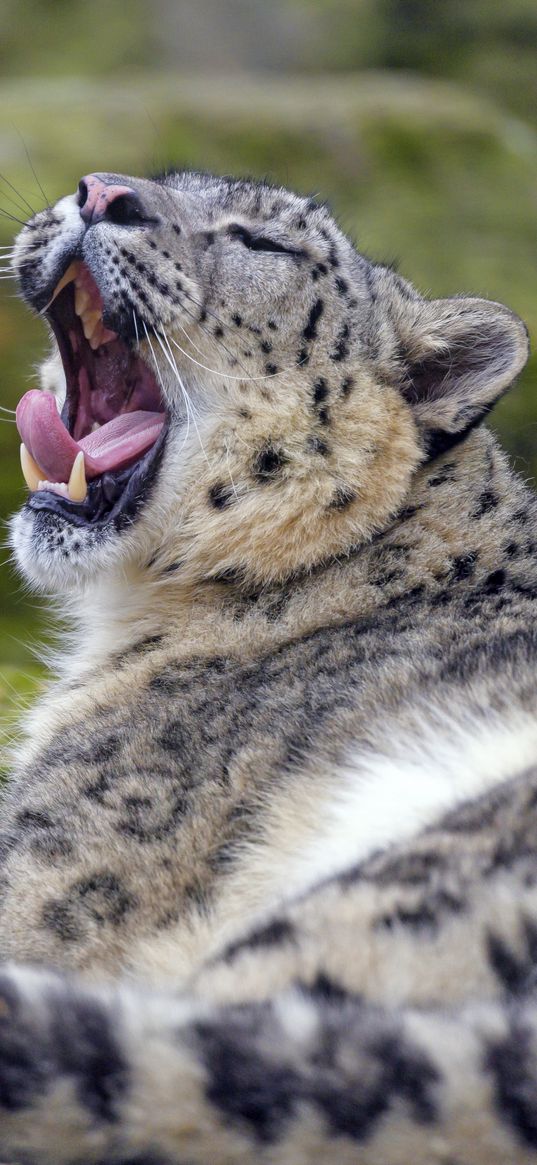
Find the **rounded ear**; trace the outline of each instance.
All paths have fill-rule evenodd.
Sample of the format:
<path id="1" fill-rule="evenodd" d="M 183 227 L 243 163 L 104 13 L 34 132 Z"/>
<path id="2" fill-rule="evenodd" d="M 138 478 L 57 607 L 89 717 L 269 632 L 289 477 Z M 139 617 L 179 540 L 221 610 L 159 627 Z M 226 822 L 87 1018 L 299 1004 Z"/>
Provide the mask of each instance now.
<path id="1" fill-rule="evenodd" d="M 401 391 L 413 409 L 416 421 L 424 433 L 428 454 L 434 455 L 450 447 L 483 419 L 525 365 L 529 352 L 528 334 L 524 323 L 504 305 L 477 298 L 456 297 L 452 299 L 428 301 L 417 298 L 404 302 L 397 314 L 397 326 L 402 350 Z"/>

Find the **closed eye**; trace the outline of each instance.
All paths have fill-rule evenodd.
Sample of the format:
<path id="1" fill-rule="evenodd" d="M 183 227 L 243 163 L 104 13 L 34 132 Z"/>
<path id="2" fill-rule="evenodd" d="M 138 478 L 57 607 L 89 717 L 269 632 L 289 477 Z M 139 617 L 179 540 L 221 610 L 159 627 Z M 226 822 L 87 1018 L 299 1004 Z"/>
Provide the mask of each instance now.
<path id="1" fill-rule="evenodd" d="M 231 236 L 236 238 L 252 251 L 262 251 L 274 253 L 285 254 L 293 256 L 300 256 L 304 254 L 302 250 L 289 247 L 277 241 L 266 236 L 256 235 L 251 232 L 246 228 L 238 224 L 231 224 L 228 229 Z"/>

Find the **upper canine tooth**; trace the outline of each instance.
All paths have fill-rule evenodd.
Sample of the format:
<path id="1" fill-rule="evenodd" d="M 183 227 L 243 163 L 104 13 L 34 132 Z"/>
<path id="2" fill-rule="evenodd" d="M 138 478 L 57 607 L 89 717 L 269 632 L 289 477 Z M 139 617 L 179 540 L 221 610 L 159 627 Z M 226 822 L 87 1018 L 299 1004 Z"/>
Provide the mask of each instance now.
<path id="1" fill-rule="evenodd" d="M 44 472 L 38 465 L 32 457 L 25 445 L 21 443 L 20 452 L 20 456 L 22 472 L 28 488 L 32 491 L 36 491 L 40 482 L 45 476 Z"/>
<path id="2" fill-rule="evenodd" d="M 53 294 L 49 302 L 46 306 L 47 309 L 66 285 L 74 280 L 77 276 L 81 266 L 81 262 L 77 260 L 71 263 L 55 287 Z"/>
<path id="3" fill-rule="evenodd" d="M 92 299 L 88 291 L 84 287 L 76 286 L 75 291 L 75 311 L 78 316 L 82 315 Z"/>
<path id="4" fill-rule="evenodd" d="M 67 488 L 70 500 L 77 502 L 83 502 L 87 495 L 87 487 L 84 458 L 84 454 L 81 449 L 76 456 L 71 471 Z"/>

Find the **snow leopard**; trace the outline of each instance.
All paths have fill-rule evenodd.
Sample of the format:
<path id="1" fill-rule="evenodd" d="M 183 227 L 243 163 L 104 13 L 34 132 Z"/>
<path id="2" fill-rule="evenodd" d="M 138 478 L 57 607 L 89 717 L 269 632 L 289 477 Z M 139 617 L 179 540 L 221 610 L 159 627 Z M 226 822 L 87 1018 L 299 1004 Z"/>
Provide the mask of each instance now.
<path id="1" fill-rule="evenodd" d="M 34 1165 L 310 1165 L 522 1165 L 537 1161 L 537 624 L 537 504 L 483 422 L 528 360 L 527 328 L 509 308 L 471 295 L 427 299 L 393 268 L 363 256 L 320 201 L 262 182 L 179 170 L 144 179 L 106 172 L 86 175 L 73 193 L 31 217 L 16 239 L 11 265 L 23 298 L 50 331 L 50 354 L 16 410 L 27 498 L 10 525 L 14 557 L 27 584 L 50 598 L 65 627 L 49 685 L 23 721 L 2 803 L 0 842 L 0 1160 Z"/>

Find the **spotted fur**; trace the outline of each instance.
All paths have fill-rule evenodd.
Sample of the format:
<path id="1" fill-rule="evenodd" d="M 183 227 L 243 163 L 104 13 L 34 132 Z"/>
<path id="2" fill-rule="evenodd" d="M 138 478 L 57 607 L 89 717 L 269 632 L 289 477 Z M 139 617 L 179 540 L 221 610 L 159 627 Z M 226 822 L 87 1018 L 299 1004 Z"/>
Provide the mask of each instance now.
<path id="1" fill-rule="evenodd" d="M 17 243 L 16 265 L 26 297 L 45 302 L 70 254 L 82 252 L 102 290 L 107 324 L 130 336 L 158 367 L 170 415 L 169 433 L 149 491 L 124 524 L 86 530 L 26 506 L 12 523 L 14 551 L 29 582 L 60 594 L 74 630 L 56 681 L 29 717 L 3 807 L 0 846 L 0 1154 L 4 1160 L 71 1165 L 81 1161 L 122 1165 L 337 1162 L 370 1165 L 524 1165 L 537 1160 L 537 933 L 536 502 L 480 423 L 523 365 L 528 350 L 524 326 L 503 306 L 469 298 L 427 302 L 397 274 L 360 256 L 319 203 L 257 183 L 173 173 L 153 182 L 104 176 L 135 187 L 146 217 L 141 227 L 104 221 L 86 231 L 71 195 L 30 222 Z M 62 396 L 62 376 L 54 353 L 44 369 L 42 383 Z"/>

